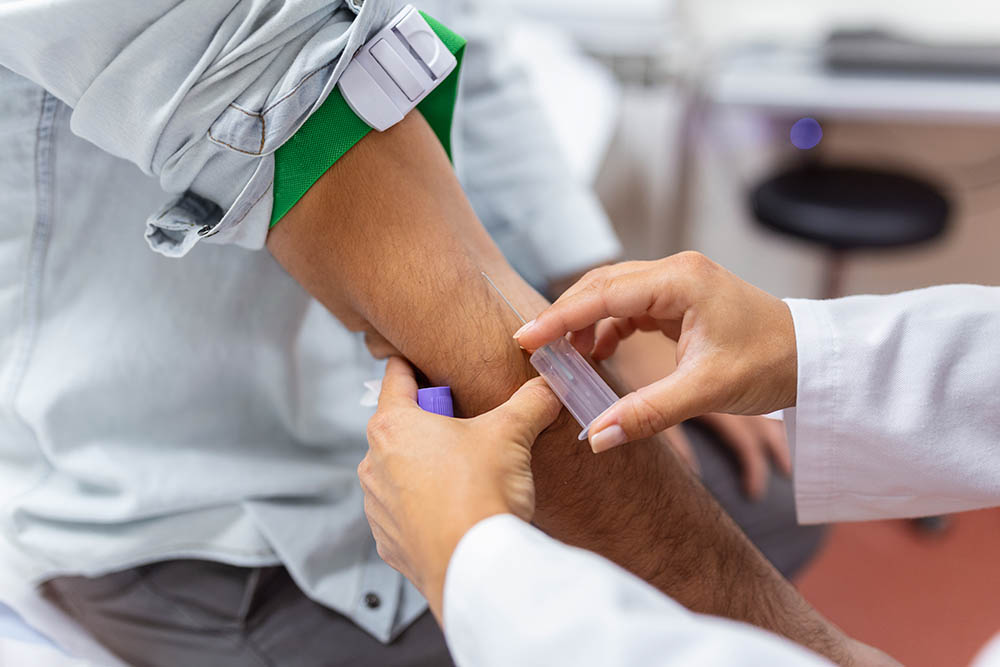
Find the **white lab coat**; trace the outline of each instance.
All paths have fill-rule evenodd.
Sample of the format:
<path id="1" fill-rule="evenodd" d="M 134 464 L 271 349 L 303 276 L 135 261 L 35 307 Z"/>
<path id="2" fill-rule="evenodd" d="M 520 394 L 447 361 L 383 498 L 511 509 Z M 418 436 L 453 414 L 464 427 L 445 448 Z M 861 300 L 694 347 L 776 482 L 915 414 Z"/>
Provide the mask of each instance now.
<path id="1" fill-rule="evenodd" d="M 802 521 L 856 520 L 921 515 L 1000 505 L 1000 417 L 997 413 L 1000 378 L 1000 287 L 946 286 L 884 297 L 864 296 L 828 301 L 788 300 L 795 323 L 799 360 L 798 407 L 786 419 L 793 445 L 796 496 Z M 695 614 L 598 555 L 563 545 L 510 515 L 501 515 L 481 521 L 461 540 L 449 566 L 444 595 L 445 633 L 458 666 L 556 665 L 645 666 L 823 665 L 830 663 L 786 640 L 744 624 Z M 976 660 L 977 667 L 1000 667 L 1000 637 Z"/>

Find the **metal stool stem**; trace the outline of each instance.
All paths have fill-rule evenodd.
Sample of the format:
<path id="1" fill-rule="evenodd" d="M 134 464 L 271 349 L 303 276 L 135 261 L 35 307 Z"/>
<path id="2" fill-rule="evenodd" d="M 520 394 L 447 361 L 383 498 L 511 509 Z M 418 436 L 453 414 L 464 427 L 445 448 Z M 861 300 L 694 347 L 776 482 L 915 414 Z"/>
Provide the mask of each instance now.
<path id="1" fill-rule="evenodd" d="M 826 299 L 836 298 L 843 295 L 843 291 L 844 275 L 846 263 L 846 251 L 834 248 L 829 250 L 825 265 L 823 271 L 823 281 L 821 293 L 821 298 Z"/>

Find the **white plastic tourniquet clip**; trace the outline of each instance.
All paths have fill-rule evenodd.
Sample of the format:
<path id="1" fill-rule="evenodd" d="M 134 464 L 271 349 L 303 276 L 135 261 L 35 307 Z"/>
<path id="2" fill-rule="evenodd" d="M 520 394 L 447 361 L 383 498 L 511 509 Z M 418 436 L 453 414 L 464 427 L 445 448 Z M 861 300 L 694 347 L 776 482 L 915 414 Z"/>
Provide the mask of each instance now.
<path id="1" fill-rule="evenodd" d="M 456 67 L 456 59 L 422 16 L 412 5 L 407 5 L 381 30 L 356 53 L 339 80 L 341 93 L 351 108 L 359 117 L 376 130 L 383 131 L 397 123 L 435 88 Z"/>

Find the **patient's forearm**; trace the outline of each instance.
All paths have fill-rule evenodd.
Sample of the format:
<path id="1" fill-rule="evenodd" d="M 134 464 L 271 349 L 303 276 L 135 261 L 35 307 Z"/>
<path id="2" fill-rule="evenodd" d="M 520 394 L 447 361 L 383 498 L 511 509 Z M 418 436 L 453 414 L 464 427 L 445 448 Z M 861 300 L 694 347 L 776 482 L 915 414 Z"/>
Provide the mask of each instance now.
<path id="1" fill-rule="evenodd" d="M 433 383 L 452 384 L 458 408 L 463 414 L 476 414 L 503 402 L 525 377 L 529 367 L 510 336 L 520 324 L 479 274 L 485 270 L 526 314 L 535 315 L 547 302 L 516 276 L 476 218 L 439 143 L 419 114 L 411 114 L 400 124 L 383 133 L 372 133 L 337 162 L 270 233 L 267 246 L 288 271 L 351 329 L 374 328 L 423 371 Z"/>
<path id="2" fill-rule="evenodd" d="M 547 303 L 513 272 L 475 217 L 439 144 L 419 114 L 413 114 L 386 133 L 372 133 L 332 167 L 272 232 L 267 244 L 275 256 L 298 281 L 353 329 L 374 328 L 425 373 L 432 383 L 452 385 L 458 413 L 472 416 L 500 404 L 533 372 L 511 336 L 520 323 L 479 275 L 485 270 L 525 315 L 532 318 Z M 597 456 L 575 438 L 580 427 L 565 413 L 536 443 L 533 466 L 537 484 L 537 524 L 560 539 L 601 553 L 637 573 L 694 610 L 748 620 L 786 635 L 841 661 L 844 637 L 814 612 L 759 554 L 665 446 L 649 440 Z"/>

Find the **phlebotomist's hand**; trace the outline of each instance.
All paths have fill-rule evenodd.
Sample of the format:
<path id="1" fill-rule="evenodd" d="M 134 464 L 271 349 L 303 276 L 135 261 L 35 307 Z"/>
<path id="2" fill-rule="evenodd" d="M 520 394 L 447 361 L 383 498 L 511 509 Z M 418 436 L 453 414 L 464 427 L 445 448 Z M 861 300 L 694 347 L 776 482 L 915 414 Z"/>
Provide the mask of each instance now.
<path id="1" fill-rule="evenodd" d="M 421 590 L 440 622 L 442 615 L 442 597 L 445 573 L 452 554 L 462 536 L 480 520 L 496 514 L 511 513 L 529 522 L 534 514 L 535 498 L 531 466 L 531 449 L 538 434 L 556 419 L 562 405 L 540 377 L 527 382 L 504 404 L 487 413 L 471 419 L 453 419 L 423 411 L 417 404 L 417 386 L 411 366 L 399 357 L 391 357 L 388 363 L 377 410 L 368 425 L 369 452 L 357 469 L 365 497 L 365 510 L 382 559 L 410 579 Z"/>
<path id="2" fill-rule="evenodd" d="M 698 253 L 688 252 L 652 262 L 628 262 L 593 270 L 514 336 L 525 349 L 534 350 L 570 332 L 577 348 L 599 360 L 611 356 L 620 341 L 637 330 L 658 331 L 677 341 L 677 368 L 669 375 L 620 399 L 590 426 L 590 443 L 597 452 L 661 431 L 686 419 L 712 412 L 736 414 L 763 414 L 796 404 L 797 359 L 794 326 L 790 311 L 782 301 L 750 285 Z"/>

